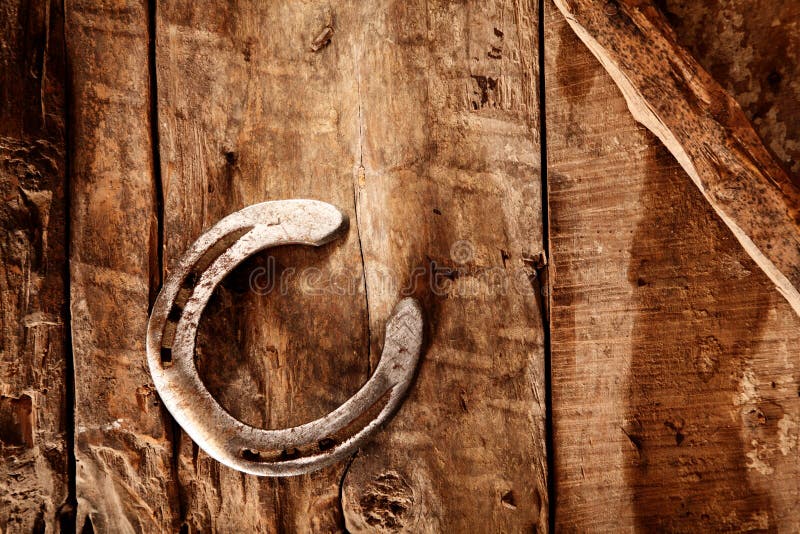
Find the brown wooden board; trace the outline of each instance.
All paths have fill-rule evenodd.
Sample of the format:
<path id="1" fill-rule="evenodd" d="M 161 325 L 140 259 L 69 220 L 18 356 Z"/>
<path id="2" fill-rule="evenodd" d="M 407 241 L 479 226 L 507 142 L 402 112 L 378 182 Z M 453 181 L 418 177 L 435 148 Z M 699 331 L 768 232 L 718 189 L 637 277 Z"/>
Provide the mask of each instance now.
<path id="1" fill-rule="evenodd" d="M 428 317 L 430 343 L 410 400 L 367 453 L 357 456 L 344 481 L 344 519 L 349 530 L 404 527 L 412 530 L 504 525 L 512 531 L 546 524 L 543 355 L 541 319 L 528 261 L 541 251 L 538 127 L 535 67 L 536 11 L 531 4 L 339 3 L 323 6 L 285 2 L 261 6 L 251 2 L 215 11 L 186 4 L 161 4 L 157 13 L 159 110 L 167 267 L 202 230 L 227 213 L 259 200 L 308 196 L 333 203 L 350 214 L 351 228 L 346 237 L 320 250 L 289 249 L 253 259 L 228 278 L 208 310 L 199 336 L 198 363 L 205 382 L 231 413 L 254 425 L 279 427 L 301 423 L 330 411 L 363 384 L 380 353 L 384 322 L 405 288 L 423 300 Z M 179 465 L 184 520 L 191 532 L 212 524 L 221 530 L 324 531 L 345 527 L 340 513 L 339 488 L 347 463 L 307 477 L 281 481 L 250 478 L 217 465 L 183 437 Z M 272 264 L 286 289 L 260 296 L 249 283 Z M 501 283 L 520 285 L 519 293 L 484 295 L 495 274 Z M 434 296 L 429 278 L 433 265 L 445 292 Z M 303 267 L 319 268 L 320 280 L 301 279 Z"/>
<path id="2" fill-rule="evenodd" d="M 358 221 L 367 273 L 373 366 L 380 351 L 383 322 L 405 287 L 426 304 L 429 344 L 407 402 L 387 430 L 355 457 L 344 481 L 343 502 L 347 528 L 352 532 L 525 532 L 547 530 L 548 495 L 546 490 L 544 353 L 539 281 L 535 276 L 542 249 L 537 49 L 537 11 L 535 2 L 402 2 L 370 4 L 347 33 L 352 42 L 361 134 L 356 171 Z"/>
<path id="3" fill-rule="evenodd" d="M 199 234 L 225 215 L 256 202 L 289 198 L 311 198 L 331 203 L 348 213 L 353 223 L 345 236 L 322 248 L 290 247 L 258 254 L 231 274 L 216 292 L 200 323 L 196 358 L 202 380 L 225 409 L 248 424 L 266 428 L 284 428 L 316 419 L 337 407 L 360 387 L 369 375 L 367 311 L 358 231 L 355 222 L 353 169 L 358 157 L 358 102 L 353 57 L 347 38 L 355 24 L 355 4 L 340 3 L 333 6 L 283 1 L 218 5 L 213 9 L 191 2 L 161 2 L 157 11 L 157 59 L 160 148 L 164 203 L 164 258 L 167 271 Z M 177 462 L 181 496 L 182 521 L 189 532 L 331 532 L 341 528 L 339 485 L 346 463 L 310 475 L 286 479 L 257 478 L 227 468 L 206 456 L 184 433 L 180 440 Z M 336 27 L 335 42 L 313 51 L 312 41 L 328 26 Z"/>
<path id="4" fill-rule="evenodd" d="M 800 321 L 706 203 L 683 170 L 655 137 L 633 120 L 619 91 L 589 50 L 583 47 L 555 7 L 548 1 L 545 25 L 547 125 L 553 291 L 552 324 L 553 406 L 557 529 L 565 531 L 646 530 L 797 530 L 798 512 L 798 374 L 794 361 L 800 341 Z"/>
<path id="5" fill-rule="evenodd" d="M 68 483 L 67 348 L 65 172 L 64 23 L 61 8 L 48 2 L 16 0 L 0 4 L 0 181 L 0 402 L 0 532 L 55 532 L 59 527 L 59 513 L 67 513 Z"/>
<path id="6" fill-rule="evenodd" d="M 144 1 L 131 0 L 113 5 L 99 5 L 88 0 L 68 2 L 66 33 L 71 91 L 71 216 L 70 259 L 72 339 L 75 375 L 75 433 L 77 468 L 78 530 L 82 532 L 158 532 L 175 530 L 179 511 L 172 467 L 171 426 L 151 382 L 144 347 L 149 302 L 153 299 L 160 280 L 158 261 L 158 222 L 150 122 L 151 105 L 148 70 L 148 13 Z"/>

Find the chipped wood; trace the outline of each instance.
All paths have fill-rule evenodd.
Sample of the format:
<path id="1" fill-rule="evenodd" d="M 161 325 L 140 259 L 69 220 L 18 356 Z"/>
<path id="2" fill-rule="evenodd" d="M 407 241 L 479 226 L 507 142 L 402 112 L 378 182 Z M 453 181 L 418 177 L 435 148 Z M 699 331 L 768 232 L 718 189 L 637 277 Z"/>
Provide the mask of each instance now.
<path id="1" fill-rule="evenodd" d="M 62 523 L 68 529 L 72 503 L 68 503 L 68 443 L 67 348 L 66 243 L 64 37 L 63 14 L 59 6 L 45 1 L 5 1 L 0 8 L 0 178 L 0 408 L 0 529 L 4 532 L 56 532 Z"/>

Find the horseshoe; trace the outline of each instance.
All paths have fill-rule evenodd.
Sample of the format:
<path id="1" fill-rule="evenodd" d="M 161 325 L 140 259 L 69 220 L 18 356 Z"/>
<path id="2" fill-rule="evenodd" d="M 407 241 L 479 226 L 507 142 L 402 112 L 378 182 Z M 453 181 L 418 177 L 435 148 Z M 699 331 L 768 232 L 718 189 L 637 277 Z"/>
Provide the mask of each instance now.
<path id="1" fill-rule="evenodd" d="M 331 205 L 320 201 L 299 199 L 266 202 L 249 206 L 224 218 L 197 239 L 166 279 L 153 307 L 148 324 L 146 346 L 149 367 L 156 388 L 166 408 L 197 445 L 216 460 L 234 469 L 260 476 L 290 476 L 311 472 L 349 456 L 379 429 L 399 407 L 409 387 L 418 362 L 422 343 L 423 317 L 419 303 L 411 298 L 401 299 L 387 323 L 384 348 L 375 372 L 358 392 L 336 409 L 320 419 L 291 428 L 270 430 L 252 427 L 236 419 L 221 407 L 201 381 L 194 360 L 197 327 L 204 309 L 215 288 L 226 275 L 250 255 L 270 247 L 291 244 L 319 246 L 334 240 L 347 228 L 348 217 Z M 376 415 L 366 423 L 362 421 L 372 414 Z"/>

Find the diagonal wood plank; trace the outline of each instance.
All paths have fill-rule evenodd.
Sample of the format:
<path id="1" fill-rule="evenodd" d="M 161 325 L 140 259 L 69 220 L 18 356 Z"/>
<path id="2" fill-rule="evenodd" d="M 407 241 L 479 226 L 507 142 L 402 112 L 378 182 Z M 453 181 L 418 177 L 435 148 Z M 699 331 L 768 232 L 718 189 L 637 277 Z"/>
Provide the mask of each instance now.
<path id="1" fill-rule="evenodd" d="M 773 282 L 800 316 L 800 192 L 765 148 L 736 101 L 674 40 L 673 33 L 660 13 L 651 2 L 627 1 L 605 3 L 592 0 L 555 0 L 557 5 L 574 31 L 599 60 L 620 88 L 634 117 L 660 139 L 692 179 L 705 198 L 754 260 Z"/>

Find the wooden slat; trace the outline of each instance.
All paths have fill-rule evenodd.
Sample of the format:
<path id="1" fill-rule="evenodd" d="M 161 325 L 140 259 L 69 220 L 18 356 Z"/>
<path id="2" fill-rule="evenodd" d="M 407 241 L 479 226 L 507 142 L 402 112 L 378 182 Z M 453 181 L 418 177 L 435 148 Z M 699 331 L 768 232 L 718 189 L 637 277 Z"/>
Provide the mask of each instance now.
<path id="1" fill-rule="evenodd" d="M 545 22 L 548 150 L 553 278 L 552 341 L 556 514 L 557 529 L 568 532 L 624 530 L 708 531 L 757 529 L 795 531 L 800 520 L 796 505 L 800 492 L 797 460 L 800 407 L 795 359 L 800 342 L 800 321 L 693 185 L 690 178 L 654 136 L 635 122 L 613 80 L 577 38 L 550 1 Z"/>
<path id="2" fill-rule="evenodd" d="M 260 7 L 245 3 L 221 12 L 164 4 L 158 15 L 159 114 L 165 203 L 166 258 L 168 266 L 201 230 L 231 211 L 260 200 L 304 195 L 335 203 L 352 214 L 348 237 L 321 252 L 292 249 L 273 255 L 279 268 L 315 266 L 344 286 L 345 295 L 308 295 L 291 275 L 287 294 L 255 295 L 247 283 L 251 275 L 270 263 L 266 256 L 243 267 L 219 291 L 199 335 L 198 364 L 208 385 L 226 408 L 249 423 L 273 427 L 299 423 L 332 409 L 367 378 L 370 346 L 373 368 L 381 349 L 384 322 L 406 284 L 417 282 L 431 320 L 432 344 L 411 401 L 367 456 L 358 457 L 348 473 L 344 504 L 348 529 L 375 527 L 371 517 L 408 526 L 460 528 L 489 521 L 515 529 L 546 524 L 541 316 L 530 280 L 532 259 L 541 251 L 535 75 L 536 11 L 528 4 L 454 6 L 388 3 L 379 5 L 340 3 L 318 9 L 287 3 Z M 292 481 L 256 480 L 220 467 L 183 439 L 179 466 L 186 522 L 191 531 L 210 524 L 225 528 L 324 530 L 342 527 L 337 492 L 344 465 Z M 434 262 L 439 266 L 437 282 L 448 286 L 444 269 L 465 269 L 464 279 L 442 295 L 431 295 L 427 278 Z M 398 511 L 391 499 L 369 501 L 384 486 L 401 492 Z M 312 42 L 328 24 L 333 28 L 332 42 L 315 51 Z M 511 286 L 509 295 L 495 295 L 497 280 Z M 362 249 L 369 274 L 365 293 L 361 262 Z M 480 220 L 488 211 L 499 215 L 492 223 Z M 416 266 L 424 270 L 418 280 L 411 280 Z M 437 67 L 439 58 L 456 65 Z M 490 294 L 468 294 L 473 287 Z M 430 87 L 426 77 L 438 71 Z"/>
<path id="3" fill-rule="evenodd" d="M 380 353 L 384 321 L 399 297 L 410 292 L 423 300 L 428 320 L 429 346 L 408 400 L 387 429 L 355 457 L 344 482 L 342 502 L 349 532 L 526 532 L 547 530 L 544 361 L 542 318 L 534 263 L 542 251 L 537 79 L 537 11 L 535 2 L 400 2 L 369 3 L 356 24 L 351 60 L 356 65 L 361 137 L 357 167 L 357 214 L 367 272 L 373 366 Z"/>
<path id="4" fill-rule="evenodd" d="M 157 11 L 159 123 L 164 194 L 165 265 L 168 269 L 201 232 L 229 213 L 256 202 L 288 198 L 311 198 L 333 203 L 355 220 L 353 169 L 358 160 L 358 101 L 352 43 L 363 28 L 354 19 L 355 2 L 320 3 L 290 1 L 218 3 L 212 8 L 190 2 L 161 2 Z M 355 392 L 368 376 L 368 323 L 357 228 L 354 222 L 345 236 L 320 249 L 289 247 L 257 255 L 228 277 L 212 299 L 199 327 L 197 357 L 199 372 L 212 393 L 231 414 L 252 425 L 269 428 L 291 427 L 329 413 Z M 182 522 L 188 532 L 334 532 L 342 527 L 338 497 L 344 462 L 308 476 L 286 479 L 257 478 L 227 468 L 206 456 L 183 434 L 177 459 L 181 490 Z M 311 45 L 327 26 L 334 26 L 333 40 L 328 46 Z M 275 287 L 266 291 L 271 269 Z"/>
<path id="5" fill-rule="evenodd" d="M 149 378 L 144 347 L 148 304 L 158 286 L 158 230 L 149 116 L 148 31 L 146 1 L 132 0 L 100 5 L 87 0 L 67 2 L 67 44 L 72 92 L 71 216 L 70 259 L 72 334 L 75 371 L 75 432 L 77 467 L 78 530 L 82 532 L 159 532 L 175 530 L 178 508 L 172 466 L 171 426 Z"/>
<path id="6" fill-rule="evenodd" d="M 64 84 L 63 12 L 50 2 L 15 0 L 0 5 L 0 181 L 0 398 L 0 532 L 57 532 L 68 493 L 66 383 L 66 260 Z"/>

